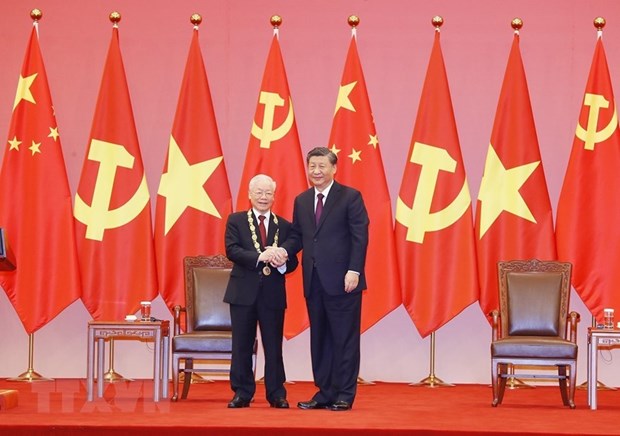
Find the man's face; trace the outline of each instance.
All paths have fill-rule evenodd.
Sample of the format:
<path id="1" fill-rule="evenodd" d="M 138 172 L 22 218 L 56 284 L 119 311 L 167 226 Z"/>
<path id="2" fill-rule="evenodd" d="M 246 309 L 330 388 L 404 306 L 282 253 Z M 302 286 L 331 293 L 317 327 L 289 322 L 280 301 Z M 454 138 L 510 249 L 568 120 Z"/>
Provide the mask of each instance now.
<path id="1" fill-rule="evenodd" d="M 249 190 L 249 198 L 251 202 L 253 208 L 262 214 L 270 210 L 275 198 L 275 193 L 272 184 L 268 181 L 259 181 Z"/>
<path id="2" fill-rule="evenodd" d="M 336 172 L 336 165 L 331 164 L 327 156 L 311 156 L 308 162 L 308 177 L 310 181 L 318 190 L 322 190 L 328 186 L 332 181 Z"/>

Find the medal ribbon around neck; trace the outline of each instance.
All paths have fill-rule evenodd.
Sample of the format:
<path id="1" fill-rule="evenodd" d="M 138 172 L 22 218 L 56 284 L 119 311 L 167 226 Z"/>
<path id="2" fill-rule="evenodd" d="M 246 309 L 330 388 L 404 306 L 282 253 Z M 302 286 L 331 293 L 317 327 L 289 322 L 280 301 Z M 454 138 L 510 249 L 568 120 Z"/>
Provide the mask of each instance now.
<path id="1" fill-rule="evenodd" d="M 258 243 L 258 238 L 252 215 L 252 210 L 250 209 L 247 213 L 249 228 L 251 232 L 251 237 L 255 248 L 260 255 L 262 253 L 259 242 Z M 279 239 L 279 227 L 276 228 L 276 233 L 274 237 L 273 247 L 277 247 Z M 278 219 L 276 215 L 272 213 L 273 217 L 274 224 L 278 227 Z"/>
<path id="2" fill-rule="evenodd" d="M 251 236 L 253 244 L 259 255 L 262 253 L 256 232 L 256 227 L 255 227 L 252 215 L 252 210 L 250 209 L 247 213 L 249 228 L 251 232 Z M 280 227 L 276 227 L 276 234 L 275 232 L 273 247 L 277 247 L 278 242 L 279 238 L 279 228 Z M 263 274 L 267 276 L 271 274 L 271 268 L 266 263 L 262 270 Z M 278 219 L 276 215 L 272 213 L 273 217 L 274 225 L 278 226 Z"/>

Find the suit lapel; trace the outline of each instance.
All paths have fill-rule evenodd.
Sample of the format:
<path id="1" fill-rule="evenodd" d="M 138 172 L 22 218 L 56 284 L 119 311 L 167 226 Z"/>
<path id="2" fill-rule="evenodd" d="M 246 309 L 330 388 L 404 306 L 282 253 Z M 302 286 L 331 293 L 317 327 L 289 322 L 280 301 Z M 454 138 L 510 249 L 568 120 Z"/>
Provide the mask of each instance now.
<path id="1" fill-rule="evenodd" d="M 270 214 L 268 230 L 267 235 L 267 244 L 268 246 L 273 245 L 275 237 L 276 232 L 278 227 L 274 220 L 274 214 L 272 211 Z"/>

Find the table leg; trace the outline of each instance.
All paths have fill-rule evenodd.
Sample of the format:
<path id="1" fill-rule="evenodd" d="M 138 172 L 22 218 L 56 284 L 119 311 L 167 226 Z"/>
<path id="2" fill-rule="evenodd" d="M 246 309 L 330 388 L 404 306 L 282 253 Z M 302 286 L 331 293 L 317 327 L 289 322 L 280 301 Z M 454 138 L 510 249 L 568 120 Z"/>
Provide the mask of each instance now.
<path id="1" fill-rule="evenodd" d="M 93 401 L 94 375 L 94 332 L 93 328 L 89 326 L 88 330 L 87 341 L 88 341 L 87 346 L 87 401 Z"/>
<path id="2" fill-rule="evenodd" d="M 588 381 L 588 398 L 591 410 L 597 410 L 597 371 L 598 349 L 598 338 L 594 336 L 590 338 L 589 351 L 590 373 Z"/>
<path id="3" fill-rule="evenodd" d="M 103 398 L 104 382 L 104 365 L 105 347 L 105 343 L 103 338 L 98 338 L 97 341 L 97 395 L 99 398 Z"/>
<path id="4" fill-rule="evenodd" d="M 170 337 L 171 336 L 167 335 L 163 337 L 163 356 L 162 363 L 163 369 L 162 374 L 162 395 L 165 400 L 168 396 L 169 380 L 169 346 Z"/>
<path id="5" fill-rule="evenodd" d="M 161 369 L 162 354 L 161 343 L 162 337 L 161 332 L 161 328 L 157 328 L 155 332 L 155 341 L 154 364 L 154 370 L 153 374 L 154 386 L 154 397 L 153 395 L 154 402 L 159 402 L 160 391 Z"/>

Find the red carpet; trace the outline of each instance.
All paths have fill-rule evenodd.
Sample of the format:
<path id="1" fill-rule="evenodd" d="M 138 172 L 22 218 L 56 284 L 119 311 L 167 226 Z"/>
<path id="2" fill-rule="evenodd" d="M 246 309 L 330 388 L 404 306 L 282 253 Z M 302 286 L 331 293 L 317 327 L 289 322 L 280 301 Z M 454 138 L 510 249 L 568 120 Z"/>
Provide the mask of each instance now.
<path id="1" fill-rule="evenodd" d="M 247 434 L 258 435 L 290 434 L 301 435 L 329 434 L 348 435 L 394 434 L 435 435 L 527 434 L 536 435 L 603 435 L 620 434 L 620 391 L 600 391 L 598 400 L 599 411 L 588 410 L 585 390 L 578 390 L 576 396 L 577 409 L 573 410 L 563 407 L 557 386 L 507 391 L 502 406 L 491 408 L 491 387 L 479 385 L 460 385 L 455 387 L 430 389 L 391 383 L 380 383 L 374 386 L 360 386 L 354 409 L 350 412 L 306 411 L 294 407 L 288 410 L 272 410 L 264 399 L 264 387 L 259 386 L 255 402 L 248 409 L 230 410 L 225 407 L 232 396 L 227 382 L 192 384 L 188 400 L 171 403 L 168 399 L 155 404 L 152 400 L 152 381 L 139 381 L 106 385 L 104 398 L 91 403 L 86 402 L 85 379 L 63 379 L 51 382 L 21 383 L 0 380 L 0 389 L 15 389 L 19 391 L 19 404 L 16 408 L 0 411 L 0 434 L 21 435 L 91 434 L 110 435 L 162 435 L 171 433 L 189 435 Z M 294 406 L 297 401 L 309 399 L 315 391 L 312 383 L 287 384 L 289 402 Z"/>

